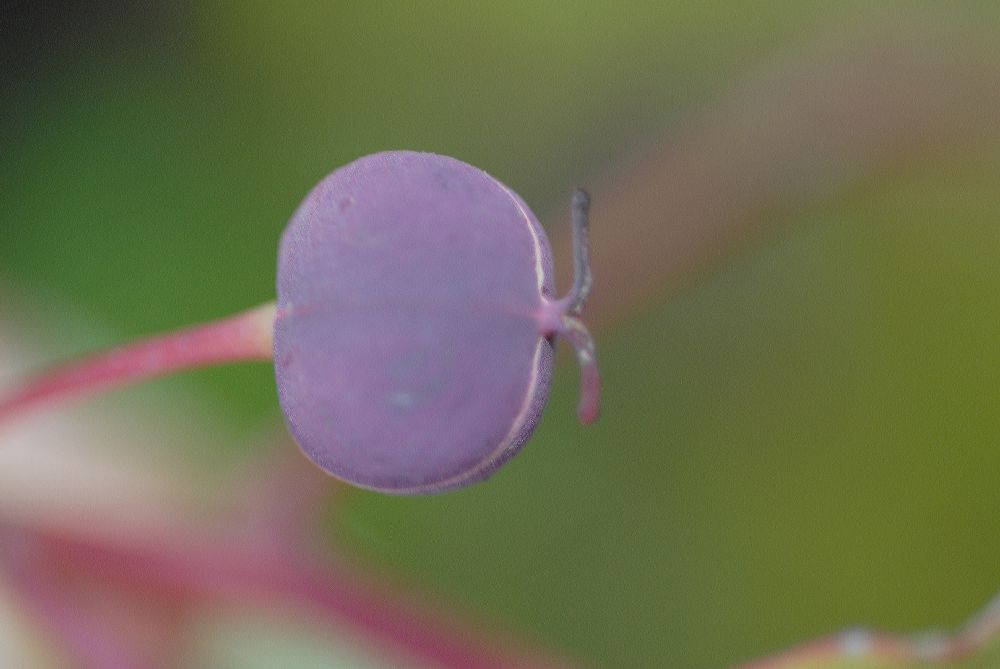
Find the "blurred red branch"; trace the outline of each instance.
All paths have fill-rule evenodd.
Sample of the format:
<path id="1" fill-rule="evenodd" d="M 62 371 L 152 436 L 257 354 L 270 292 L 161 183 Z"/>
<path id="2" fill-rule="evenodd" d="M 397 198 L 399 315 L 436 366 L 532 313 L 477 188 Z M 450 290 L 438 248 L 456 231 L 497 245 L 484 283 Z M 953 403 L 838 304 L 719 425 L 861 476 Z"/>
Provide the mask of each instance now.
<path id="1" fill-rule="evenodd" d="M 60 568 L 38 544 L 31 533 L 6 525 L 0 528 L 0 570 L 13 593 L 17 595 L 26 613 L 37 622 L 48 646 L 61 651 L 77 667 L 84 669 L 149 669 L 162 666 L 161 647 L 137 637 L 135 625 L 129 631 L 112 623 L 108 602 L 97 602 L 80 592 L 70 574 Z M 132 606 L 129 615 L 133 617 L 150 612 Z"/>
<path id="2" fill-rule="evenodd" d="M 235 502 L 230 511 L 206 525 L 166 518 L 164 524 L 128 530 L 107 522 L 88 527 L 46 525 L 38 521 L 0 523 L 0 574 L 6 574 L 28 610 L 80 666 L 90 669 L 140 669 L 163 666 L 177 644 L 150 639 L 143 626 L 114 624 L 123 617 L 113 609 L 115 602 L 126 601 L 129 618 L 160 617 L 156 628 L 176 635 L 178 631 L 165 623 L 205 604 L 262 610 L 293 606 L 310 618 L 337 630 L 354 630 L 367 640 L 373 652 L 387 650 L 412 659 L 415 666 L 492 669 L 516 666 L 554 669 L 569 666 L 526 648 L 522 643 L 471 624 L 422 597 L 389 585 L 387 580 L 349 566 L 309 545 L 316 513 L 340 486 L 314 468 L 283 439 L 280 452 L 237 481 L 230 496 Z"/>
<path id="3" fill-rule="evenodd" d="M 271 542 L 232 541 L 216 536 L 148 535 L 101 539 L 35 527 L 21 530 L 48 556 L 62 568 L 120 587 L 148 589 L 166 598 L 264 607 L 282 602 L 314 611 L 335 628 L 355 628 L 373 641 L 434 666 L 474 669 L 496 669 L 513 666 L 554 667 L 539 657 L 518 656 L 502 648 L 497 640 L 431 608 L 427 604 L 391 591 L 348 567 L 305 558 L 292 550 L 278 550 Z"/>
<path id="4" fill-rule="evenodd" d="M 781 222 L 788 214 L 874 180 L 904 161 L 956 151 L 974 142 L 1000 134 L 1000 60 L 996 40 L 946 16 L 918 22 L 893 15 L 892 20 L 859 30 L 841 28 L 825 42 L 812 42 L 760 68 L 720 95 L 717 103 L 681 127 L 672 128 L 648 152 L 593 185 L 592 235 L 595 290 L 586 315 L 595 327 L 627 316 L 652 298 L 677 289 L 685 280 Z M 570 247 L 562 212 L 548 216 L 560 285 L 570 285 Z"/>

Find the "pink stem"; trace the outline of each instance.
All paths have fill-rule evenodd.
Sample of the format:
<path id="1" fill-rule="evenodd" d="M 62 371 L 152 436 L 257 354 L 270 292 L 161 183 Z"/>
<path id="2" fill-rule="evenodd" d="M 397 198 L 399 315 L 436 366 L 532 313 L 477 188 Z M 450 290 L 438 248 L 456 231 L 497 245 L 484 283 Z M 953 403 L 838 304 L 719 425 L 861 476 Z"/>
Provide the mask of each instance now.
<path id="1" fill-rule="evenodd" d="M 5 397 L 0 397 L 0 422 L 35 406 L 69 396 L 106 390 L 182 370 L 239 361 L 272 359 L 273 330 L 276 308 L 274 302 L 248 311 L 216 321 L 144 340 L 107 351 L 51 370 L 29 380 Z"/>
<path id="2" fill-rule="evenodd" d="M 74 665 L 83 669 L 148 669 L 153 666 L 148 658 L 143 658 L 136 648 L 121 641 L 120 636 L 101 622 L 100 618 L 82 609 L 64 586 L 47 567 L 51 567 L 37 553 L 30 538 L 15 532 L 5 532 L 2 541 L 6 544 L 0 557 L 0 566 L 5 572 L 10 585 L 28 614 L 35 618 L 51 636 L 50 641 L 59 646 L 72 660 Z"/>
<path id="3" fill-rule="evenodd" d="M 558 332 L 572 344 L 576 352 L 580 370 L 580 399 L 577 407 L 578 419 L 585 424 L 590 424 L 596 421 L 599 416 L 600 402 L 600 377 L 596 359 L 595 347 L 592 337 L 587 329 L 579 319 L 573 316 L 564 315 Z"/>
<path id="4" fill-rule="evenodd" d="M 129 541 L 127 545 L 115 545 L 62 534 L 36 533 L 34 538 L 74 568 L 106 580 L 116 580 L 130 587 L 143 585 L 164 590 L 170 596 L 184 595 L 242 603 L 283 600 L 314 609 L 336 626 L 352 626 L 380 643 L 435 666 L 460 669 L 499 669 L 512 666 L 554 669 L 557 665 L 536 657 L 518 656 L 464 627 L 438 616 L 371 583 L 345 568 L 313 565 L 296 556 L 253 545 L 230 545 L 214 540 L 203 543 L 172 539 Z"/>

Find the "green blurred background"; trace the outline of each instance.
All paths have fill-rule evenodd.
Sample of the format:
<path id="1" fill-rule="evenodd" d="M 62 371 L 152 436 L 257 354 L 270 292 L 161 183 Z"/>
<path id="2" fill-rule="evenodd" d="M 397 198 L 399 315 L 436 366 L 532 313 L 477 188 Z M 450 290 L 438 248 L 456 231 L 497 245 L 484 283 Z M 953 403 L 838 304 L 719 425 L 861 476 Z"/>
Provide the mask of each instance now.
<path id="1" fill-rule="evenodd" d="M 719 668 L 852 624 L 901 629 L 956 625 L 1000 588 L 1000 411 L 1000 271 L 1000 151 L 988 113 L 949 116 L 952 106 L 972 104 L 932 88 L 923 92 L 935 123 L 916 127 L 888 152 L 836 165 L 837 149 L 785 146 L 813 171 L 782 173 L 761 136 L 760 166 L 771 174 L 767 201 L 739 222 L 725 254 L 699 254 L 682 276 L 651 264 L 642 284 L 616 284 L 599 299 L 629 305 L 595 324 L 605 382 L 603 418 L 586 430 L 574 421 L 576 373 L 570 356 L 561 356 L 553 398 L 531 446 L 487 484 L 441 497 L 401 499 L 357 492 L 328 521 L 329 534 L 360 559 L 440 594 L 468 611 L 588 666 Z M 333 168 L 377 149 L 406 148 L 449 154 L 481 167 L 512 186 L 542 215 L 561 211 L 574 184 L 626 189 L 632 163 L 685 144 L 690 128 L 710 128 L 721 100 L 736 129 L 745 108 L 747 132 L 784 137 L 786 118 L 757 115 L 773 94 L 797 97 L 765 74 L 854 58 L 862 75 L 881 52 L 857 54 L 852 40 L 885 34 L 937 73 L 949 71 L 952 48 L 1000 31 L 1000 4 L 846 1 L 579 3 L 509 1 L 500 3 L 179 2 L 145 3 L 10 3 L 0 12 L 3 64 L 0 112 L 0 278 L 38 300 L 108 324 L 109 338 L 63 332 L 66 353 L 233 312 L 272 299 L 276 243 L 286 221 L 308 189 Z M 260 366 L 201 372 L 160 385 L 211 404 L 234 438 L 208 461 L 248 458 L 239 437 L 280 420 L 270 371 Z M 838 146 L 855 138 L 850 118 L 831 105 L 828 122 L 811 134 Z M 593 221 L 633 245 L 657 244 L 648 229 L 610 215 Z M 986 50 L 968 92 L 1000 85 L 1000 63 Z M 595 247 L 598 288 L 616 272 Z M 897 122 L 908 129 L 914 110 L 900 98 Z M 703 203 L 709 209 L 729 197 L 724 190 Z M 751 181 L 756 160 L 741 153 Z M 824 79 L 805 73 L 798 85 Z M 982 106 L 998 92 L 983 90 Z"/>

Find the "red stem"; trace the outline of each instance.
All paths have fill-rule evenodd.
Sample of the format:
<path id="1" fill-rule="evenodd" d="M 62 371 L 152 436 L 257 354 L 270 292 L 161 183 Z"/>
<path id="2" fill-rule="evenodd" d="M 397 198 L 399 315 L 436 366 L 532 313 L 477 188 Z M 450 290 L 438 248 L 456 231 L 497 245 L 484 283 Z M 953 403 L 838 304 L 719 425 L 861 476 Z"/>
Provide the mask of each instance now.
<path id="1" fill-rule="evenodd" d="M 50 636 L 50 640 L 72 659 L 74 665 L 83 669 L 148 669 L 153 666 L 135 647 L 126 643 L 110 628 L 71 597 L 62 583 L 57 582 L 47 564 L 40 558 L 30 537 L 13 532 L 3 532 L 4 547 L 0 555 L 0 565 L 13 592 L 17 594 L 26 612 L 37 620 Z"/>
<path id="2" fill-rule="evenodd" d="M 102 391 L 182 370 L 239 361 L 272 359 L 273 325 L 276 314 L 276 304 L 271 303 L 233 316 L 123 346 L 53 369 L 27 381 L 5 397 L 0 397 L 0 423 L 18 413 L 65 397 Z"/>
<path id="3" fill-rule="evenodd" d="M 561 666 L 539 657 L 515 653 L 451 620 L 435 615 L 414 601 L 406 601 L 345 568 L 311 564 L 288 552 L 212 540 L 204 543 L 178 537 L 155 539 L 147 536 L 128 539 L 128 544 L 114 545 L 71 535 L 33 531 L 34 540 L 65 560 L 65 565 L 108 581 L 118 581 L 130 587 L 145 585 L 173 596 L 188 594 L 200 599 L 214 599 L 245 604 L 249 602 L 265 603 L 283 600 L 314 609 L 335 626 L 351 625 L 371 638 L 432 665 L 456 669 L 502 669 L 513 666 L 555 669 Z"/>

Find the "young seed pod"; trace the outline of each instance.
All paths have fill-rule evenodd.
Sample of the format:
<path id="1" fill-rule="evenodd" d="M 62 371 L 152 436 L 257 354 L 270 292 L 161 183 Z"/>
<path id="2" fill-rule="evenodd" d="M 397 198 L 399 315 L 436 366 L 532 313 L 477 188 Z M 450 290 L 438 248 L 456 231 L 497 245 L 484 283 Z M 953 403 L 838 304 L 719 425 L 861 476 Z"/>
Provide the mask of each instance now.
<path id="1" fill-rule="evenodd" d="M 231 362 L 273 359 L 284 418 L 305 453 L 325 471 L 356 485 L 395 494 L 435 493 L 482 481 L 515 454 L 532 434 L 548 396 L 556 334 L 564 336 L 575 347 L 583 375 L 579 416 L 584 423 L 597 419 L 599 383 L 592 338 L 578 317 L 591 288 L 587 234 L 588 196 L 577 190 L 572 203 L 576 280 L 566 297 L 554 299 L 551 253 L 544 232 L 524 202 L 507 187 L 480 170 L 448 157 L 410 152 L 388 152 L 365 157 L 331 174 L 313 190 L 288 224 L 279 253 L 278 301 L 235 315 L 117 347 L 48 370 L 0 396 L 0 423 L 60 398 L 101 391 L 183 370 Z"/>
<path id="2" fill-rule="evenodd" d="M 591 287 L 587 241 L 587 195 L 579 190 L 572 201 L 577 273 L 572 291 L 562 299 L 555 299 L 551 253 L 544 231 L 522 198 L 488 174 L 463 162 L 439 155 L 399 151 L 366 156 L 330 174 L 307 196 L 287 227 L 280 247 L 277 279 L 278 301 L 274 332 L 274 360 L 279 397 L 288 426 L 306 455 L 330 474 L 358 486 L 399 495 L 443 492 L 485 479 L 518 452 L 532 433 L 547 400 L 553 364 L 555 335 L 563 335 L 575 346 L 582 371 L 580 419 L 588 423 L 597 417 L 598 380 L 592 339 L 577 317 Z"/>

